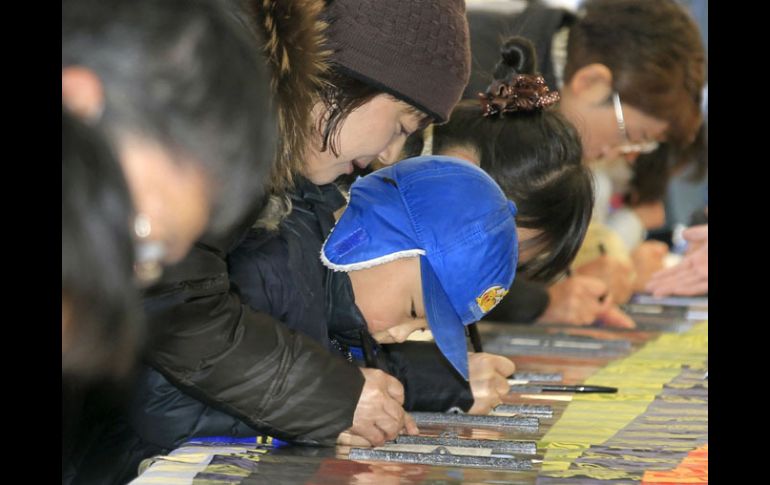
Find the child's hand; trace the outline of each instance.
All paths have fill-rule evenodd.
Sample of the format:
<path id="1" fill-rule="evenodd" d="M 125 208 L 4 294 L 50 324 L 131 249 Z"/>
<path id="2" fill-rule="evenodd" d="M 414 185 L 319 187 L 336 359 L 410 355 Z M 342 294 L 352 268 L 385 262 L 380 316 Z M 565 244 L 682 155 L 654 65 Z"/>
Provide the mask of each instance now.
<path id="1" fill-rule="evenodd" d="M 419 429 L 416 424 L 413 418 L 409 413 L 405 413 L 404 420 L 405 424 L 403 430 L 402 428 L 401 434 L 415 435 L 419 435 Z"/>
<path id="2" fill-rule="evenodd" d="M 379 370 L 366 368 L 361 370 L 366 380 L 353 417 L 353 425 L 338 437 L 338 444 L 355 444 L 361 446 L 380 446 L 387 440 L 392 440 L 405 428 L 411 434 L 416 434 L 417 430 L 413 420 L 403 410 L 404 390 L 402 384 L 395 378 Z"/>
<path id="3" fill-rule="evenodd" d="M 337 438 L 336 444 L 341 446 L 360 447 L 370 447 L 374 446 L 366 439 L 358 435 L 354 434 L 349 431 L 343 431 Z"/>
<path id="4" fill-rule="evenodd" d="M 515 365 L 510 359 L 500 356 L 481 352 L 483 353 L 469 353 L 469 380 L 474 399 L 474 404 L 468 412 L 472 414 L 486 415 L 495 407 L 503 402 L 503 398 L 509 391 L 510 387 L 507 380 L 515 371 Z"/>
<path id="5" fill-rule="evenodd" d="M 575 273 L 600 279 L 605 282 L 616 303 L 622 304 L 629 300 L 633 291 L 633 284 L 635 277 L 634 270 L 631 264 L 625 261 L 609 255 L 603 255 L 587 263 L 586 263 L 575 269 Z"/>
<path id="6" fill-rule="evenodd" d="M 558 323 L 576 325 L 591 325 L 602 312 L 606 310 L 606 305 L 599 300 L 603 296 L 607 298 L 608 290 L 607 286 L 602 280 L 586 276 L 574 275 L 563 279 L 548 288 L 549 298 L 549 303 L 544 313 L 538 318 L 537 322 L 548 323 Z"/>
<path id="7" fill-rule="evenodd" d="M 612 302 L 612 298 L 610 295 L 607 300 L 604 308 L 597 317 L 601 324 L 607 327 L 622 328 L 632 329 L 636 328 L 636 324 L 632 318 Z"/>
<path id="8" fill-rule="evenodd" d="M 344 431 L 337 437 L 337 445 L 356 447 L 370 447 L 375 446 L 366 439 L 349 431 Z M 404 413 L 404 419 L 405 425 L 400 434 L 417 435 L 419 434 L 419 430 L 413 418 L 408 413 Z"/>

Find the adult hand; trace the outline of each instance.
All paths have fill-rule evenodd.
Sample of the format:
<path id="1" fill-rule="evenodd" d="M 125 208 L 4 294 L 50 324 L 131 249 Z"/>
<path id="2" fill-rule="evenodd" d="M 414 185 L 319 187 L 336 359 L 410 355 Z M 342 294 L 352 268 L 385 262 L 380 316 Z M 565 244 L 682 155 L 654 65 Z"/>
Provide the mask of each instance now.
<path id="1" fill-rule="evenodd" d="M 680 263 L 668 269 L 653 274 L 646 286 L 647 290 L 657 297 L 672 295 L 689 296 L 703 294 L 708 292 L 708 225 L 703 225 L 690 228 L 683 232 L 683 237 L 690 242 L 687 253 Z"/>
<path id="2" fill-rule="evenodd" d="M 708 224 L 707 224 L 690 227 L 682 232 L 682 237 L 688 241 L 688 248 L 687 253 L 693 252 L 700 248 L 705 244 L 708 244 Z"/>

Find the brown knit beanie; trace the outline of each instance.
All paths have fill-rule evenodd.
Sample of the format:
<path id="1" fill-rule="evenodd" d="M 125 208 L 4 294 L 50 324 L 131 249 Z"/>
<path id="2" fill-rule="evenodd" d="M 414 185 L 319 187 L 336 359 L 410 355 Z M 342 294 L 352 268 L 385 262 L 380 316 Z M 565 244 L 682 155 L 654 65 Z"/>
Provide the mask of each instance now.
<path id="1" fill-rule="evenodd" d="M 323 15 L 329 26 L 327 32 L 329 48 L 333 51 L 330 60 L 351 76 L 385 91 L 425 112 L 439 122 L 446 121 L 468 82 L 470 71 L 470 50 L 468 28 L 463 0 L 330 0 Z"/>

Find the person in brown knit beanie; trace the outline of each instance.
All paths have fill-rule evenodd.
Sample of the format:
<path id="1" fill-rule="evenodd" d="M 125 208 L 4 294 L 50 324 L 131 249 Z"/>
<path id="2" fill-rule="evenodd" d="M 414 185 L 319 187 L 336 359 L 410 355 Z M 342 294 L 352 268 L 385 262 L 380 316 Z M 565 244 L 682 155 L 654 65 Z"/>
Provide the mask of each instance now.
<path id="1" fill-rule="evenodd" d="M 362 0 L 333 0 L 323 14 L 329 24 L 327 32 L 329 46 L 333 51 L 329 60 L 338 66 L 339 70 L 359 80 L 372 85 L 421 110 L 438 123 L 445 122 L 468 81 L 470 65 L 467 23 L 464 16 L 465 11 L 464 2 L 460 0 L 402 1 Z"/>
<path id="2" fill-rule="evenodd" d="M 241 243 L 228 254 L 230 280 L 240 288 L 243 299 L 256 311 L 269 312 L 291 328 L 301 328 L 329 347 L 329 327 L 339 323 L 328 319 L 324 287 L 350 284 L 330 281 L 319 259 L 320 247 L 334 224 L 334 212 L 344 206 L 344 199 L 332 182 L 357 168 L 363 169 L 376 160 L 383 164 L 396 163 L 408 135 L 432 123 L 444 123 L 461 96 L 470 74 L 470 44 L 463 0 L 400 1 L 394 0 L 276 0 L 249 1 L 254 20 L 267 40 L 267 51 L 274 68 L 274 81 L 281 119 L 282 154 L 276 163 L 270 203 Z M 338 437 L 338 443 L 353 445 L 379 445 L 399 432 L 416 433 L 417 428 L 401 407 L 405 393 L 401 383 L 375 369 L 362 369 L 366 382 L 360 394 L 353 388 L 351 398 L 359 398 L 352 425 Z M 266 306 L 260 303 L 277 287 L 290 297 Z M 351 307 L 348 311 L 356 312 L 352 300 L 333 303 L 336 308 Z M 317 12 L 315 24 L 299 23 L 300 17 L 310 17 Z M 254 275 L 270 273 L 269 279 L 253 279 Z M 317 309 L 312 316 L 303 314 L 304 309 Z M 328 349 L 337 354 L 341 349 L 333 345 Z"/>
<path id="3" fill-rule="evenodd" d="M 407 136 L 432 122 L 444 123 L 461 96 L 470 74 L 469 37 L 464 2 L 460 0 L 405 1 L 389 0 L 332 0 L 323 11 L 320 18 L 327 24 L 325 32 L 329 69 L 321 76 L 324 83 L 319 91 L 320 101 L 313 107 L 312 118 L 320 136 L 320 147 L 311 145 L 304 155 L 303 175 L 316 184 L 329 183 L 341 175 L 352 172 L 355 167 L 364 168 L 376 158 L 387 165 L 395 162 Z"/>
<path id="4" fill-rule="evenodd" d="M 267 41 L 279 106 L 283 147 L 281 158 L 277 161 L 271 200 L 241 244 L 228 254 L 230 281 L 240 288 L 243 299 L 256 311 L 269 312 L 289 327 L 312 333 L 322 344 L 330 346 L 329 327 L 340 322 L 328 319 L 328 301 L 323 299 L 327 285 L 344 287 L 345 282 L 330 282 L 319 259 L 320 247 L 334 224 L 334 212 L 344 206 L 344 199 L 332 183 L 357 168 L 363 169 L 376 160 L 384 164 L 396 163 L 408 135 L 432 123 L 445 122 L 461 96 L 470 74 L 470 45 L 463 0 L 402 1 L 392 0 L 307 0 L 251 1 L 252 12 Z M 416 428 L 406 412 L 394 413 L 394 400 L 403 405 L 404 390 L 400 383 L 374 369 L 362 369 L 366 382 L 357 405 L 353 425 L 338 437 L 338 444 L 377 445 L 401 432 L 416 433 Z M 317 11 L 317 23 L 298 25 L 298 17 Z M 276 288 L 281 288 L 287 299 L 264 298 Z M 356 306 L 347 300 L 332 304 L 337 308 L 350 306 L 353 313 Z M 319 309 L 305 316 L 302 309 Z M 253 278 L 260 274 L 271 274 L 267 279 Z M 333 345 L 328 349 L 335 353 L 341 350 Z M 275 305 L 261 304 L 270 299 Z"/>
<path id="5" fill-rule="evenodd" d="M 460 0 L 231 0 L 234 4 L 243 6 L 250 16 L 251 28 L 267 40 L 265 50 L 274 69 L 273 83 L 278 105 L 281 125 L 280 154 L 275 164 L 271 187 L 272 193 L 280 198 L 292 190 L 297 175 L 317 185 L 329 183 L 341 175 L 352 173 L 355 167 L 364 168 L 375 159 L 387 164 L 395 162 L 407 135 L 432 123 L 444 123 L 459 100 L 470 76 L 470 45 L 464 2 Z M 275 228 L 285 211 L 276 210 L 274 202 L 261 218 L 265 227 Z"/>

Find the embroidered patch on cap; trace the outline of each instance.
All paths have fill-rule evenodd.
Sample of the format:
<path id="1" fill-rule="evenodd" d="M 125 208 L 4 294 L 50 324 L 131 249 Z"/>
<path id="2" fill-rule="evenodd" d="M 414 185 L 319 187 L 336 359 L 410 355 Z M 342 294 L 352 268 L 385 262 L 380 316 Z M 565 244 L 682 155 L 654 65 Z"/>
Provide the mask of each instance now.
<path id="1" fill-rule="evenodd" d="M 476 298 L 476 302 L 481 310 L 485 314 L 492 310 L 502 299 L 509 291 L 501 286 L 493 286 L 482 293 L 482 295 Z"/>

